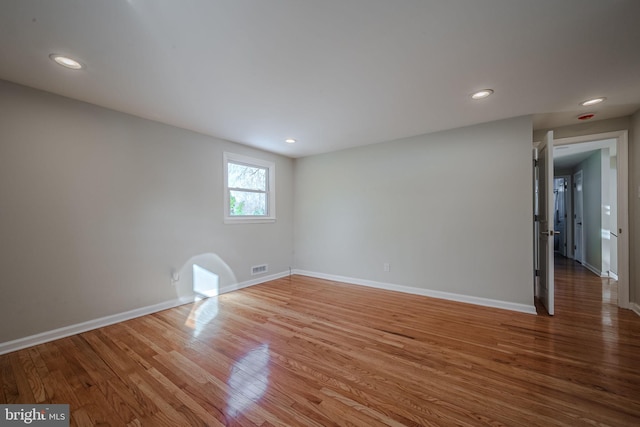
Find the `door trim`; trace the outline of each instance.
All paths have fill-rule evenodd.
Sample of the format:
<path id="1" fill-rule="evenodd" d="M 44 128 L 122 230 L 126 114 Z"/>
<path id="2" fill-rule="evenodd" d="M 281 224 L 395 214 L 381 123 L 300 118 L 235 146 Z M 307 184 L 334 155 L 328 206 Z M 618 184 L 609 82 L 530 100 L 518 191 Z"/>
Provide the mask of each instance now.
<path id="1" fill-rule="evenodd" d="M 630 273 L 629 266 L 629 203 L 628 130 L 618 131 L 564 138 L 559 138 L 554 140 L 554 146 L 581 143 L 609 139 L 616 139 L 617 161 L 617 190 L 618 214 L 617 216 L 619 233 L 618 240 L 618 307 L 630 309 L 629 294 Z"/>

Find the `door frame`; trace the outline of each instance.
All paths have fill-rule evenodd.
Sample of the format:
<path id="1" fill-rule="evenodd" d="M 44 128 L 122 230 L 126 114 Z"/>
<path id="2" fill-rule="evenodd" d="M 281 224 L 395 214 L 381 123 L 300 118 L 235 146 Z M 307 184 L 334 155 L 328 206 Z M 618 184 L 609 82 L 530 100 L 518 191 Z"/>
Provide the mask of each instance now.
<path id="1" fill-rule="evenodd" d="M 573 209 L 572 202 L 573 198 L 572 191 L 572 186 L 573 178 L 571 174 L 567 175 L 554 175 L 555 178 L 563 178 L 567 187 L 564 194 L 565 196 L 565 210 L 567 217 L 565 221 L 565 225 L 566 251 L 566 257 L 570 259 L 574 259 L 573 245 Z M 571 226 L 567 225 L 571 222 Z"/>
<path id="2" fill-rule="evenodd" d="M 618 238 L 617 242 L 618 256 L 618 306 L 626 309 L 630 309 L 630 300 L 629 287 L 630 281 L 629 258 L 629 177 L 628 130 L 617 131 L 572 137 L 554 139 L 554 146 L 574 144 L 609 139 L 616 139 L 617 191 L 617 204 L 618 212 L 617 216 L 618 228 Z"/>

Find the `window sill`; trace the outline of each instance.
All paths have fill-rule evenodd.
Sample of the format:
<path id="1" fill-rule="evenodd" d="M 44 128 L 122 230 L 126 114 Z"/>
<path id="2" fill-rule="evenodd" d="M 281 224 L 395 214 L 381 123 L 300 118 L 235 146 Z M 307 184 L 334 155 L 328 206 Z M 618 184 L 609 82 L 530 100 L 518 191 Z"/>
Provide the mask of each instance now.
<path id="1" fill-rule="evenodd" d="M 261 217 L 263 218 L 255 217 L 243 217 L 237 218 L 229 217 L 225 217 L 224 222 L 226 224 L 240 224 L 263 223 L 276 223 L 276 217 Z"/>

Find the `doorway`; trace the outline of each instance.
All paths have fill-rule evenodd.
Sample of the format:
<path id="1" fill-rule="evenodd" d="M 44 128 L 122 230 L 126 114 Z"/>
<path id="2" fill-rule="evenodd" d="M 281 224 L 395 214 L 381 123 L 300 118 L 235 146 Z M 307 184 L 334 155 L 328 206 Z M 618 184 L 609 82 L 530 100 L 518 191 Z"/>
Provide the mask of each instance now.
<path id="1" fill-rule="evenodd" d="M 562 176 L 554 176 L 554 187 L 553 191 L 554 197 L 554 230 L 557 232 L 554 236 L 554 252 L 566 257 L 569 256 L 568 244 L 572 241 L 569 237 L 569 219 L 567 206 L 570 202 L 567 194 L 570 187 L 568 177 Z"/>
<path id="2" fill-rule="evenodd" d="M 628 153 L 627 130 L 602 134 L 558 139 L 554 141 L 554 162 L 555 176 L 559 178 L 569 176 L 572 181 L 569 185 L 572 203 L 565 202 L 568 219 L 564 225 L 564 230 L 571 229 L 573 242 L 569 237 L 567 244 L 567 249 L 564 255 L 577 261 L 601 277 L 611 277 L 618 280 L 618 307 L 629 308 L 628 184 Z M 582 164 L 591 156 L 590 161 L 592 169 L 598 166 L 598 179 L 594 183 L 593 174 L 587 176 Z M 567 158 L 578 153 L 582 153 L 582 160 L 568 164 Z M 593 204 L 593 193 L 598 193 L 598 205 Z M 587 195 L 587 183 L 590 187 L 591 194 Z M 597 185 L 597 192 L 593 187 Z"/>

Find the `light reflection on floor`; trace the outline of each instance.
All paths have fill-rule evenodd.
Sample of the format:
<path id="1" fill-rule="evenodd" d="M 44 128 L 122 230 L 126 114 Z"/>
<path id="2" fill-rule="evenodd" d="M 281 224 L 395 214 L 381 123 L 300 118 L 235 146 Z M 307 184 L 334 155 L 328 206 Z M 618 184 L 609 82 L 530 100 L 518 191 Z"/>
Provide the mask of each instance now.
<path id="1" fill-rule="evenodd" d="M 607 334 L 601 333 L 602 338 L 599 353 L 601 363 L 616 364 L 620 363 L 617 343 L 619 311 L 618 302 L 618 281 L 608 277 L 600 277 L 579 263 L 565 257 L 555 254 L 556 288 L 556 315 L 559 319 L 566 313 L 575 313 L 585 316 L 588 320 L 595 319 L 601 323 L 603 329 Z"/>
<path id="2" fill-rule="evenodd" d="M 261 344 L 261 345 L 249 351 L 233 365 L 228 383 L 232 396 L 227 403 L 227 414 L 232 417 L 239 415 L 253 403 L 260 399 L 267 389 L 269 378 L 269 344 Z"/>
<path id="3" fill-rule="evenodd" d="M 193 329 L 193 337 L 197 338 L 210 322 L 214 320 L 218 313 L 218 297 L 211 297 L 195 302 L 191 311 L 185 323 L 185 325 Z"/>
<path id="4" fill-rule="evenodd" d="M 219 276 L 216 274 L 196 264 L 193 264 L 193 291 L 196 296 L 196 301 L 185 323 L 185 325 L 193 329 L 193 335 L 196 339 L 205 327 L 217 316 L 218 312 Z"/>

